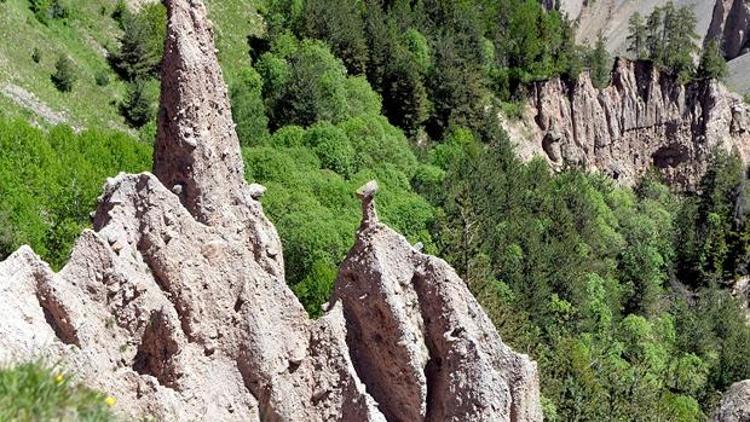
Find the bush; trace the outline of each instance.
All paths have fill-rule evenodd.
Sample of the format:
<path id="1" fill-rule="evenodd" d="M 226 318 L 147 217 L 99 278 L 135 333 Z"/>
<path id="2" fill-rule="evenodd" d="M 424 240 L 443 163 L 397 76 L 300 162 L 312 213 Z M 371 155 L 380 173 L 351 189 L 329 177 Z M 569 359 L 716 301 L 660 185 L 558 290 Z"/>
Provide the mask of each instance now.
<path id="1" fill-rule="evenodd" d="M 42 58 L 42 54 L 40 50 L 36 47 L 35 47 L 32 52 L 32 54 L 31 56 L 33 61 L 38 64 L 39 63 L 41 62 Z"/>
<path id="2" fill-rule="evenodd" d="M 110 81 L 109 74 L 105 71 L 100 71 L 95 74 L 95 81 L 98 86 L 105 86 L 109 85 Z"/>
<path id="3" fill-rule="evenodd" d="M 115 417 L 110 409 L 115 399 L 89 389 L 79 384 L 59 368 L 53 367 L 37 362 L 23 364 L 10 368 L 0 369 L 0 420 L 29 420 L 67 420 L 110 421 Z"/>
<path id="4" fill-rule="evenodd" d="M 72 61 L 64 55 L 61 55 L 55 65 L 56 72 L 50 77 L 53 83 L 60 92 L 70 92 L 76 79 L 76 77 Z"/>
<path id="5" fill-rule="evenodd" d="M 143 126 L 151 120 L 154 114 L 152 105 L 153 101 L 148 92 L 147 82 L 142 79 L 139 79 L 128 84 L 125 99 L 120 106 L 121 113 L 129 124 L 135 128 L 139 128 Z"/>

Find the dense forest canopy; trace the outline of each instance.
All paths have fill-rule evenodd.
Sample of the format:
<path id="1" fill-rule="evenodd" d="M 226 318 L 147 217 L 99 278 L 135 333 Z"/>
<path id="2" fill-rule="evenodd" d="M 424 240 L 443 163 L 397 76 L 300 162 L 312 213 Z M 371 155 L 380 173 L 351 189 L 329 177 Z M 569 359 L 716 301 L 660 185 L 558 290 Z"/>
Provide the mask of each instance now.
<path id="1" fill-rule="evenodd" d="M 267 0 L 259 6 L 267 30 L 249 35 L 244 68 L 228 75 L 233 112 L 249 179 L 269 187 L 262 203 L 282 237 L 289 284 L 312 315 L 320 314 L 361 215 L 353 191 L 365 181 L 376 178 L 383 188 L 377 202 L 384 221 L 454 266 L 480 300 L 506 342 L 538 360 L 546 418 L 550 420 L 703 420 L 729 383 L 750 377 L 750 327 L 727 287 L 748 273 L 750 230 L 747 217 L 746 167 L 736 157 L 716 152 L 698 194 L 676 195 L 651 174 L 634 189 L 622 188 L 604 177 L 571 169 L 555 175 L 541 159 L 522 164 L 498 119 L 498 111 L 513 112 L 529 83 L 557 76 L 572 79 L 588 68 L 596 84 L 607 85 L 611 63 L 601 38 L 594 49 L 575 45 L 572 24 L 557 11 L 546 11 L 534 0 L 428 0 L 406 1 Z M 120 171 L 137 172 L 150 168 L 150 144 L 112 131 L 92 130 L 77 134 L 63 126 L 46 132 L 6 118 L 0 120 L 0 205 L 0 258 L 27 243 L 58 269 L 64 264 L 74 239 L 87 224 L 104 179 Z M 118 5 L 111 15 L 124 29 L 120 47 L 111 51 L 110 63 L 129 87 L 121 107 L 123 115 L 148 138 L 153 132 L 155 88 L 163 39 L 164 10 L 156 4 L 134 14 Z M 675 33 L 695 20 L 685 10 L 669 6 L 631 21 L 631 52 L 636 58 L 654 61 L 681 74 L 695 74 L 691 32 Z M 721 64 L 712 45 L 697 66 L 698 77 L 721 77 Z"/>

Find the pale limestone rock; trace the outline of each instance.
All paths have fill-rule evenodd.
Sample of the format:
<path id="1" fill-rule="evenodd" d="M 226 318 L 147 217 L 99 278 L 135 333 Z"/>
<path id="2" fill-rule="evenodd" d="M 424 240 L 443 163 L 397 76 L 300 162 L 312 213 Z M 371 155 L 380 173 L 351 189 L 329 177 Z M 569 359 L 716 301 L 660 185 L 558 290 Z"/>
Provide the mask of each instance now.
<path id="1" fill-rule="evenodd" d="M 724 394 L 718 408 L 715 411 L 712 416 L 712 421 L 717 422 L 746 422 L 750 421 L 750 380 L 734 383 Z"/>
<path id="2" fill-rule="evenodd" d="M 515 353 L 503 344 L 493 325 L 460 278 L 447 263 L 413 248 L 405 238 L 369 216 L 375 210 L 371 195 L 361 195 L 363 200 L 363 221 L 358 232 L 356 242 L 343 264 L 335 289 L 335 300 L 343 302 L 348 331 L 347 339 L 357 371 L 388 420 L 411 421 L 538 421 L 542 419 L 536 365 L 526 356 Z"/>
<path id="3" fill-rule="evenodd" d="M 518 152 L 526 160 L 542 155 L 554 169 L 573 166 L 606 174 L 627 185 L 632 185 L 652 167 L 657 168 L 669 183 L 679 189 L 694 190 L 708 164 L 711 152 L 715 149 L 738 153 L 746 163 L 750 158 L 750 107 L 739 97 L 728 92 L 721 84 L 711 81 L 699 81 L 681 85 L 670 75 L 657 70 L 649 63 L 618 59 L 613 70 L 611 85 L 603 89 L 595 89 L 588 74 L 584 74 L 572 85 L 556 79 L 534 85 L 523 118 L 518 122 L 507 121 L 505 125 L 518 145 Z"/>

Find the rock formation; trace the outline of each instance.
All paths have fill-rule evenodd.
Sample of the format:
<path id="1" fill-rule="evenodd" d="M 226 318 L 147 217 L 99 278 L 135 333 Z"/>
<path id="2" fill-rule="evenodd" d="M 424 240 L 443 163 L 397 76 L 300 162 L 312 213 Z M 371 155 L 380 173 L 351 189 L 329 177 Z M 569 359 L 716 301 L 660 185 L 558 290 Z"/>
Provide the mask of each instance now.
<path id="1" fill-rule="evenodd" d="M 713 12 L 712 21 L 705 39 L 717 39 L 721 40 L 721 44 L 724 55 L 728 59 L 732 59 L 748 52 L 748 48 L 750 48 L 750 5 L 744 0 L 716 0 L 715 8 Z"/>
<path id="2" fill-rule="evenodd" d="M 746 162 L 750 157 L 750 108 L 740 97 L 730 93 L 719 83 L 712 81 L 696 81 L 684 85 L 678 83 L 673 75 L 655 69 L 650 63 L 618 59 L 614 67 L 611 86 L 597 90 L 585 72 L 575 83 L 567 83 L 559 79 L 538 83 L 531 88 L 530 98 L 522 119 L 505 123 L 512 139 L 518 140 L 518 151 L 525 160 L 537 155 L 544 157 L 556 169 L 572 166 L 605 173 L 630 186 L 652 167 L 658 169 L 672 185 L 679 189 L 692 190 L 705 170 L 711 153 L 716 149 L 738 153 Z"/>
<path id="3" fill-rule="evenodd" d="M 712 415 L 713 422 L 746 422 L 750 421 L 750 379 L 745 381 L 734 383 L 723 396 L 719 406 Z"/>
<path id="4" fill-rule="evenodd" d="M 162 100 L 154 157 L 154 174 L 120 175 L 107 181 L 91 229 L 84 232 L 75 245 L 69 263 L 57 274 L 26 246 L 0 264 L 0 362 L 7 363 L 42 356 L 62 363 L 89 385 L 118 398 L 118 411 L 135 417 L 150 416 L 162 420 L 367 421 L 541 421 L 536 364 L 507 348 L 462 281 L 446 263 L 412 248 L 404 238 L 378 222 L 373 203 L 378 186 L 373 182 L 362 188 L 363 220 L 354 248 L 343 265 L 336 292 L 323 317 L 312 321 L 285 282 L 281 244 L 259 201 L 266 188 L 247 184 L 222 75 L 216 59 L 211 26 L 200 0 L 167 0 L 168 27 L 162 79 Z"/>

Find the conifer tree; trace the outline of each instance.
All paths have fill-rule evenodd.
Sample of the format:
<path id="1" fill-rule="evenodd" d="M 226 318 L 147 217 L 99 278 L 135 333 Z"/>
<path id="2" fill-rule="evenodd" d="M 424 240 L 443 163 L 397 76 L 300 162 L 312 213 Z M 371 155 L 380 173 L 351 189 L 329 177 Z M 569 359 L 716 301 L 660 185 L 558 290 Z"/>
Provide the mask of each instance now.
<path id="1" fill-rule="evenodd" d="M 61 55 L 55 65 L 56 72 L 51 76 L 51 80 L 59 91 L 64 92 L 70 92 L 76 79 L 72 61 L 64 55 Z"/>
<path id="2" fill-rule="evenodd" d="M 595 47 L 590 56 L 589 61 L 590 72 L 592 81 L 595 87 L 602 88 L 608 85 L 610 81 L 611 72 L 610 65 L 610 57 L 606 49 L 606 39 L 600 31 L 597 39 Z"/>
<path id="3" fill-rule="evenodd" d="M 632 54 L 635 59 L 643 59 L 648 56 L 647 45 L 647 27 L 642 17 L 639 13 L 635 13 L 630 17 L 628 26 L 629 34 L 627 38 L 628 44 L 628 51 Z"/>
<path id="4" fill-rule="evenodd" d="M 698 70 L 698 77 L 708 79 L 720 79 L 725 78 L 728 72 L 728 68 L 718 43 L 715 39 L 711 39 L 706 45 L 702 53 Z"/>
<path id="5" fill-rule="evenodd" d="M 663 63 L 663 52 L 664 48 L 663 43 L 663 14 L 662 9 L 657 7 L 653 11 L 649 16 L 647 20 L 646 27 L 647 32 L 646 39 L 646 47 L 648 59 L 659 65 Z"/>

